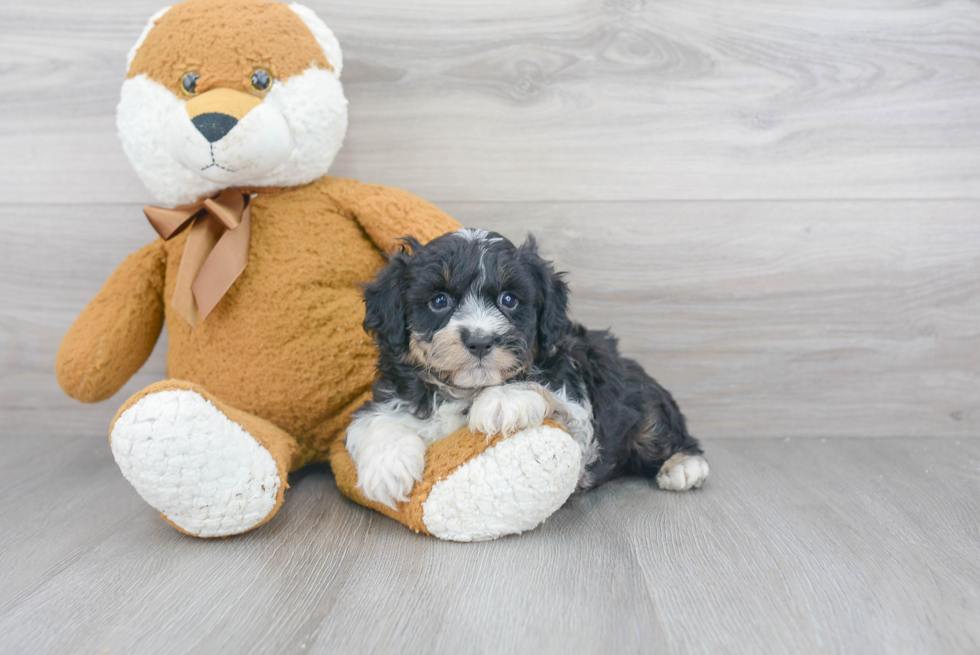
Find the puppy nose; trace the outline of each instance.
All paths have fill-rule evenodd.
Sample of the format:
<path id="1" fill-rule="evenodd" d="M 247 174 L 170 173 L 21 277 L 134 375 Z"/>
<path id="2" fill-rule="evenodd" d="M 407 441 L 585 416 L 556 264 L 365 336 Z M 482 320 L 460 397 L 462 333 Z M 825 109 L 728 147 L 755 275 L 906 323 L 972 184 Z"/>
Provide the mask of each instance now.
<path id="1" fill-rule="evenodd" d="M 227 114 L 214 112 L 210 112 L 195 116 L 191 121 L 198 130 L 209 142 L 213 143 L 220 140 L 237 125 L 238 119 Z"/>
<path id="2" fill-rule="evenodd" d="M 488 335 L 473 335 L 471 334 L 464 337 L 464 344 L 473 355 L 479 358 L 483 357 L 493 348 L 493 337 Z"/>

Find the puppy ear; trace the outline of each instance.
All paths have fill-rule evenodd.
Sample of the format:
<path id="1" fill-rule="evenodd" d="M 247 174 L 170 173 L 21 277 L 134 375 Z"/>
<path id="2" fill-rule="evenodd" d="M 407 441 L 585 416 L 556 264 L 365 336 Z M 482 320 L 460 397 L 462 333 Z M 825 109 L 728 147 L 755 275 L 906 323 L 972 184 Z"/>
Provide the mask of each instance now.
<path id="1" fill-rule="evenodd" d="M 406 326 L 404 299 L 408 283 L 408 266 L 411 255 L 407 254 L 404 249 L 392 255 L 386 267 L 381 270 L 375 280 L 363 286 L 365 309 L 364 329 L 371 336 L 382 351 L 398 357 L 408 350 L 408 338 Z"/>
<path id="2" fill-rule="evenodd" d="M 567 314 L 568 296 L 568 287 L 563 278 L 565 274 L 555 271 L 552 263 L 545 260 L 538 254 L 536 241 L 532 234 L 528 234 L 527 240 L 519 249 L 519 255 L 529 266 L 535 278 L 540 294 L 538 304 L 537 351 L 539 356 L 549 356 L 558 339 L 570 331 L 572 324 Z"/>

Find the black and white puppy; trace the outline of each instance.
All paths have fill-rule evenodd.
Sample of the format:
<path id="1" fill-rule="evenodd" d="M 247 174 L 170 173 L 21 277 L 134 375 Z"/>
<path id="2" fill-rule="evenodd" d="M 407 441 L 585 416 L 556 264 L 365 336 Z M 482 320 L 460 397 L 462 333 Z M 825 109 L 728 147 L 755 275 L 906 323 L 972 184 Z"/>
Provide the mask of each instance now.
<path id="1" fill-rule="evenodd" d="M 365 497 L 392 506 L 405 499 L 416 481 L 421 480 L 427 446 L 466 426 L 477 433 L 509 435 L 551 419 L 563 426 L 582 448 L 583 465 L 578 490 L 587 490 L 624 474 L 655 477 L 660 488 L 680 491 L 700 486 L 710 472 L 697 441 L 687 431 L 685 420 L 673 398 L 634 361 L 619 356 L 616 339 L 606 331 L 592 331 L 572 322 L 567 315 L 568 285 L 538 253 L 532 236 L 520 248 L 496 233 L 463 228 L 422 245 L 411 238 L 365 290 L 365 328 L 379 346 L 379 375 L 373 387 L 374 400 L 357 411 L 346 434 L 346 445 L 357 469 L 360 488 Z"/>

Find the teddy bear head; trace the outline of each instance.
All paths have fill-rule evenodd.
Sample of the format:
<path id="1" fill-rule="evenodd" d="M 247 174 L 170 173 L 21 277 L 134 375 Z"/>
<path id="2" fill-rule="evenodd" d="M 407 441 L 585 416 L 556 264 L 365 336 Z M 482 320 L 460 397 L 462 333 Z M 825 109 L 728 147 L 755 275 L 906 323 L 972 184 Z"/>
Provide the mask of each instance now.
<path id="1" fill-rule="evenodd" d="M 140 178 L 160 203 L 173 206 L 188 203 L 230 187 L 293 186 L 309 183 L 326 173 L 342 144 L 347 129 L 347 103 L 340 81 L 343 55 L 331 30 L 306 6 L 260 0 L 189 0 L 160 10 L 150 20 L 128 56 L 128 71 L 117 112 L 117 127 L 125 151 Z"/>

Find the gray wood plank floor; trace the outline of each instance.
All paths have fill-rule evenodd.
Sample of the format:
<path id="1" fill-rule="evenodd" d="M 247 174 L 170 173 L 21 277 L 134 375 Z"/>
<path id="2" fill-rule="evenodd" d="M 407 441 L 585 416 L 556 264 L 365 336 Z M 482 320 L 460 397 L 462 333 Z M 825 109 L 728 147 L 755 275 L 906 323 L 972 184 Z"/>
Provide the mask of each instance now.
<path id="1" fill-rule="evenodd" d="M 571 501 L 537 531 L 488 543 L 454 545 L 418 535 L 341 497 L 327 470 L 314 469 L 294 480 L 281 514 L 258 532 L 209 542 L 181 535 L 157 518 L 117 472 L 106 442 L 87 438 L 8 439 L 0 469 L 0 553 L 0 653 L 98 653 L 414 653 L 515 652 L 538 653 L 962 653 L 980 651 L 980 521 L 975 505 L 980 494 L 980 440 L 928 439 L 708 439 L 713 476 L 702 490 L 684 494 L 661 492 L 644 480 L 621 480 Z"/>

